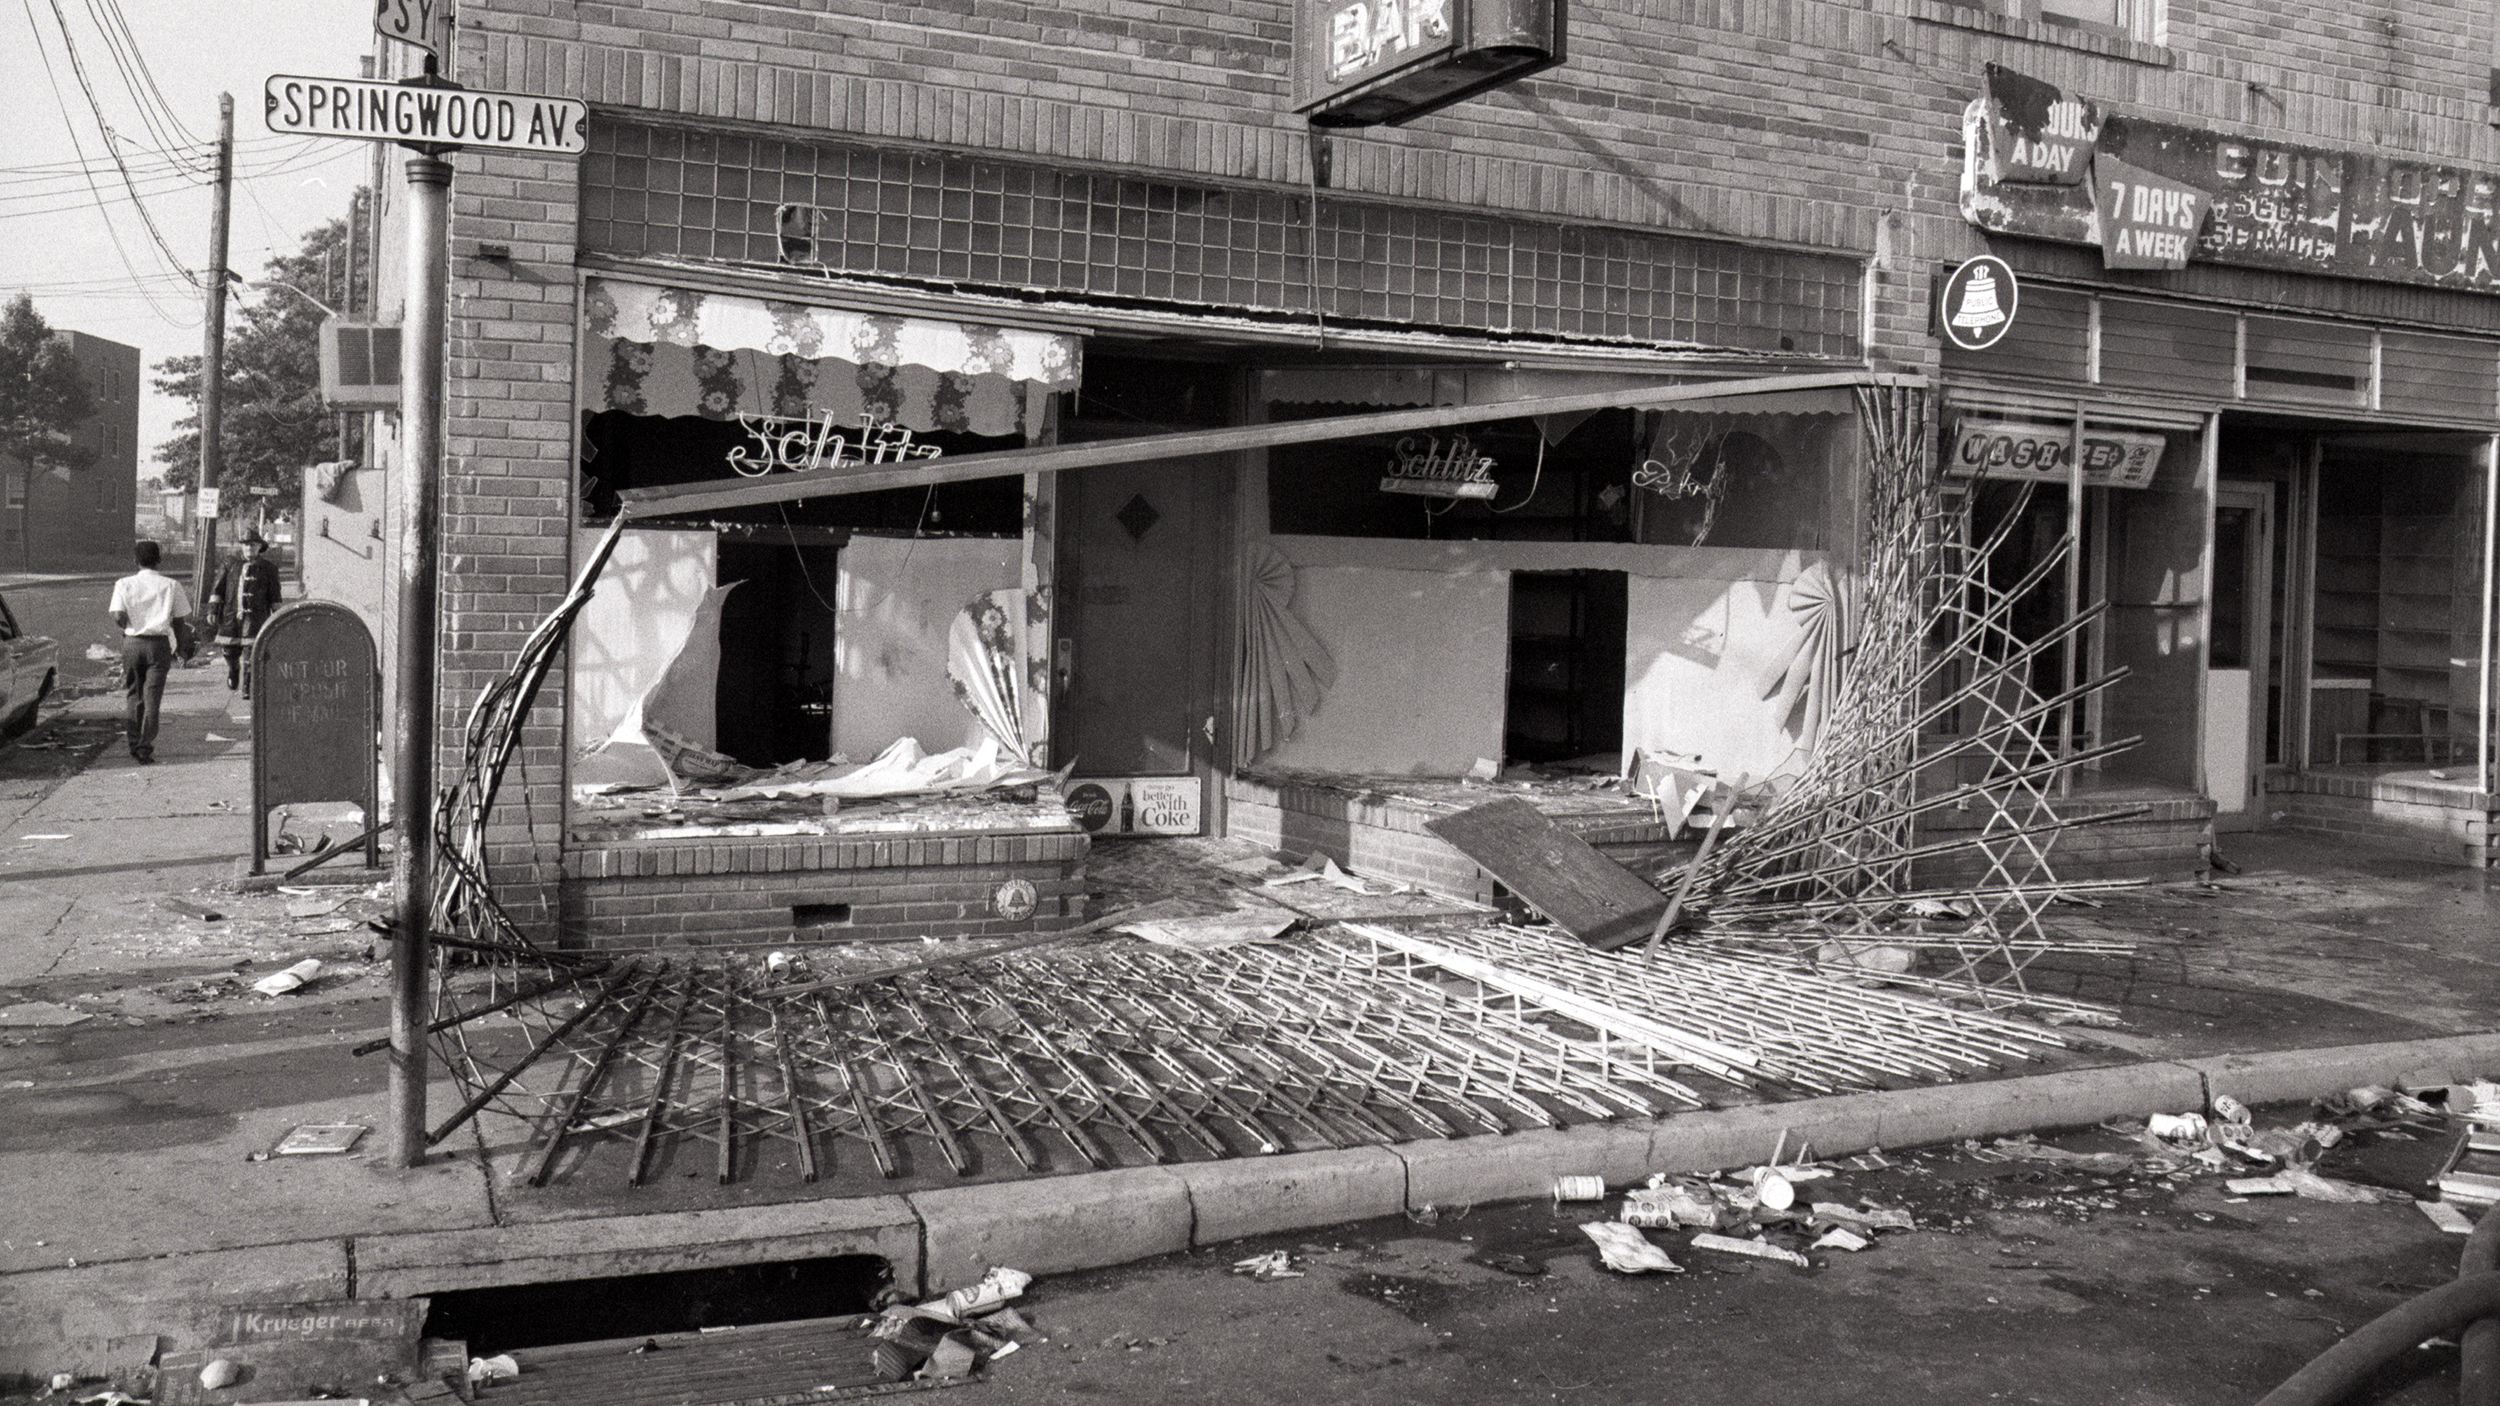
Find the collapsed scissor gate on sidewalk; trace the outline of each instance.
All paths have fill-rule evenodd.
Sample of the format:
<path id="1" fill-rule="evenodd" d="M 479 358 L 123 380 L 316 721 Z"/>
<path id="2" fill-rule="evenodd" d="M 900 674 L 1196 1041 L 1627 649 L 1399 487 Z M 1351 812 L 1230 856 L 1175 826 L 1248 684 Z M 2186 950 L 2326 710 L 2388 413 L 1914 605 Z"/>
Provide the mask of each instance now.
<path id="1" fill-rule="evenodd" d="M 721 1183 L 782 1167 L 808 1182 L 872 1165 L 880 1176 L 1054 1171 L 1479 1134 L 1662 1114 L 1734 1099 L 1972 1077 L 2063 1045 L 2048 1019 L 2114 1018 L 2109 1007 L 2033 990 L 2024 973 L 2047 952 L 2126 953 L 2125 944 L 2061 939 L 2043 920 L 2052 901 L 2093 885 L 2059 881 L 2050 858 L 2061 833 L 2111 817 L 2068 807 L 2060 779 L 2127 744 L 2061 752 L 2060 711 L 2116 681 L 2111 674 L 2039 697 L 2029 664 L 2089 621 L 2028 641 L 2011 628 L 2013 602 L 2048 578 L 2072 543 L 2008 589 L 1988 583 L 1989 541 L 1971 542 L 1939 499 L 1923 389 L 1886 383 L 1856 389 L 1872 462 L 1860 590 L 1832 624 L 1838 669 L 1809 766 L 1725 845 L 1698 857 L 1677 905 L 1694 923 L 1636 949 L 1599 953 L 1552 929 L 1457 923 L 1419 932 L 1343 923 L 1273 942 L 1209 951 L 1167 949 L 1111 934 L 844 981 L 792 981 L 754 961 L 680 954 L 603 958 L 540 948 L 496 905 L 485 860 L 485 825 L 536 694 L 625 523 L 622 516 L 509 673 L 472 710 L 462 772 L 437 805 L 435 1048 L 469 1096 L 428 1132 L 435 1144 L 490 1110 L 526 1127 L 517 1173 L 530 1184 L 602 1167 L 635 1184 L 703 1162 Z M 1950 839 L 1921 842 L 1916 818 L 1946 808 L 1980 811 L 1983 823 Z M 1857 955 L 1876 943 L 1920 954 L 1924 968 L 1870 974 Z M 1976 860 L 1976 883 L 1923 882 L 1927 864 Z M 1972 720 L 1941 747 L 1921 742 L 1947 716 Z M 1946 765 L 1984 780 L 1922 785 Z"/>

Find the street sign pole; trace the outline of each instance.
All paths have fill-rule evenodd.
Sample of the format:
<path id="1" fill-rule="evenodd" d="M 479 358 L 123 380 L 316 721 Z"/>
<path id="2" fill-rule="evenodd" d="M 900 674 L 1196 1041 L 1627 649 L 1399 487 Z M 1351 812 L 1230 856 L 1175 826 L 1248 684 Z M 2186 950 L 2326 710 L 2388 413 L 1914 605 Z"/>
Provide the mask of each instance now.
<path id="1" fill-rule="evenodd" d="M 422 1166 L 427 1154 L 426 1100 L 433 900 L 440 483 L 445 425 L 446 322 L 450 151 L 481 149 L 575 157 L 585 150 L 586 106 L 577 100 L 471 90 L 438 76 L 450 57 L 449 9 L 444 0 L 377 0 L 376 33 L 427 51 L 426 75 L 400 83 L 273 74 L 264 84 L 264 123 L 277 134 L 347 138 L 400 145 L 419 153 L 407 162 L 407 297 L 402 331 L 401 454 L 392 499 L 397 589 L 392 817 L 398 836 L 391 884 L 396 927 L 392 949 L 388 1155 L 399 1168 Z"/>
<path id="2" fill-rule="evenodd" d="M 447 218 L 452 168 L 438 155 L 426 154 L 407 161 L 409 201 L 407 282 L 401 415 L 402 460 L 394 497 L 398 583 L 393 808 L 399 833 L 392 880 L 397 929 L 392 948 L 391 1059 L 389 1081 L 392 1162 L 402 1168 L 421 1166 L 426 1156 L 427 1033 L 431 955 L 437 543 L 446 356 Z"/>

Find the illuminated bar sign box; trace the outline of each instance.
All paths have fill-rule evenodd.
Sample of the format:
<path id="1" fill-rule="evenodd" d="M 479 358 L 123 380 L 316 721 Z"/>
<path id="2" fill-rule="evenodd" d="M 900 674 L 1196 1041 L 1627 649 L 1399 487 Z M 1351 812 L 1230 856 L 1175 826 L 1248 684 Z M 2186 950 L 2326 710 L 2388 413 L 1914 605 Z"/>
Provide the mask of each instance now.
<path id="1" fill-rule="evenodd" d="M 1565 61 L 1566 0 L 1300 0 L 1296 15 L 1294 108 L 1317 126 L 1340 127 L 1398 124 Z"/>

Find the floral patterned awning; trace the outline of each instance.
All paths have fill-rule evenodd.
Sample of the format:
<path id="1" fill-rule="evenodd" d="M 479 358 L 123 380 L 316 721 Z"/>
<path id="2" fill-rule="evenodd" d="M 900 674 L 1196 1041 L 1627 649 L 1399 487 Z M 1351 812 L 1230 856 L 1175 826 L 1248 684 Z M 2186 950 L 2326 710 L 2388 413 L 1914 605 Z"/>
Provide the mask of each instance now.
<path id="1" fill-rule="evenodd" d="M 1070 335 L 836 309 L 594 277 L 587 286 L 580 386 L 584 409 L 660 416 L 833 418 L 838 425 L 858 424 L 862 415 L 922 432 L 946 430 L 1000 437 L 1024 433 L 1029 391 L 1075 389 L 1081 368 L 1081 339 Z"/>

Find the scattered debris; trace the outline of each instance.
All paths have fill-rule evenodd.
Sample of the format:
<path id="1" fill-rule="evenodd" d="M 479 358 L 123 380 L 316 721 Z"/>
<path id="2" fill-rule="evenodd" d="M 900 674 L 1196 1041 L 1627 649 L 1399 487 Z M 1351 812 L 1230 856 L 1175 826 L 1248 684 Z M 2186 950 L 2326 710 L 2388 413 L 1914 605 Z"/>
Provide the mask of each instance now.
<path id="1" fill-rule="evenodd" d="M 1636 1227 L 1618 1222 L 1586 1222 L 1579 1227 L 1597 1246 L 1603 1263 L 1610 1269 L 1627 1274 L 1651 1272 L 1680 1273 L 1685 1271 L 1655 1245 Z"/>
<path id="2" fill-rule="evenodd" d="M 1246 1274 L 1258 1281 L 1265 1282 L 1282 1279 L 1305 1277 L 1305 1272 L 1293 1268 L 1290 1251 L 1277 1250 L 1234 1262 L 1231 1267 L 1233 1273 Z"/>
<path id="3" fill-rule="evenodd" d="M 343 1154 L 351 1150 L 370 1129 L 365 1125 L 351 1124 L 308 1124 L 295 1127 L 271 1149 L 273 1156 L 326 1155 Z"/>
<path id="4" fill-rule="evenodd" d="M 1622 1221 L 1638 1227 L 1653 1228 L 1676 1226 L 1715 1227 L 1720 1215 L 1718 1204 L 1705 1192 L 1681 1183 L 1670 1183 L 1628 1191 L 1619 1215 Z"/>
<path id="5" fill-rule="evenodd" d="M 1711 1232 L 1698 1232 L 1690 1240 L 1694 1247 L 1772 1260 L 1803 1268 L 1811 1268 L 1811 1262 L 1805 1255 L 1776 1246 L 1763 1239 L 1742 1240 Z"/>
<path id="6" fill-rule="evenodd" d="M 2170 1142 L 2188 1142 L 2202 1140 L 2207 1130 L 2207 1120 L 2200 1114 L 2191 1112 L 2178 1114 L 2154 1114 L 2147 1121 L 2146 1130 L 2151 1137 Z"/>
<path id="7" fill-rule="evenodd" d="M 322 971 L 323 963 L 318 958 L 307 958 L 254 983 L 252 989 L 262 994 L 273 996 L 287 994 L 301 989 L 315 978 Z"/>
<path id="8" fill-rule="evenodd" d="M 1221 914 L 1131 922 L 1122 929 L 1157 945 L 1203 950 L 1272 941 L 1303 921 L 1301 914 L 1271 908 L 1239 909 Z"/>
<path id="9" fill-rule="evenodd" d="M 2445 1201 L 2415 1201 L 2416 1208 L 2439 1229 L 2450 1234 L 2471 1235 L 2475 1222 L 2454 1205 Z"/>
<path id="10" fill-rule="evenodd" d="M 517 1379 L 521 1374 L 520 1364 L 509 1354 L 499 1354 L 492 1357 L 470 1359 L 466 1369 L 466 1379 L 473 1384 Z"/>
<path id="11" fill-rule="evenodd" d="M 34 1001 L 0 1008 L 0 1027 L 57 1027 L 77 1024 L 93 1018 L 91 1013 L 50 1002 Z"/>
<path id="12" fill-rule="evenodd" d="M 1045 1339 L 1007 1304 L 1031 1284 L 1031 1274 L 1010 1268 L 992 1266 L 977 1283 L 918 1305 L 899 1303 L 888 1306 L 868 1330 L 876 1342 L 871 1358 L 879 1381 L 898 1382 L 911 1378 L 932 1382 L 963 1379 L 974 1375 L 983 1364 Z"/>

